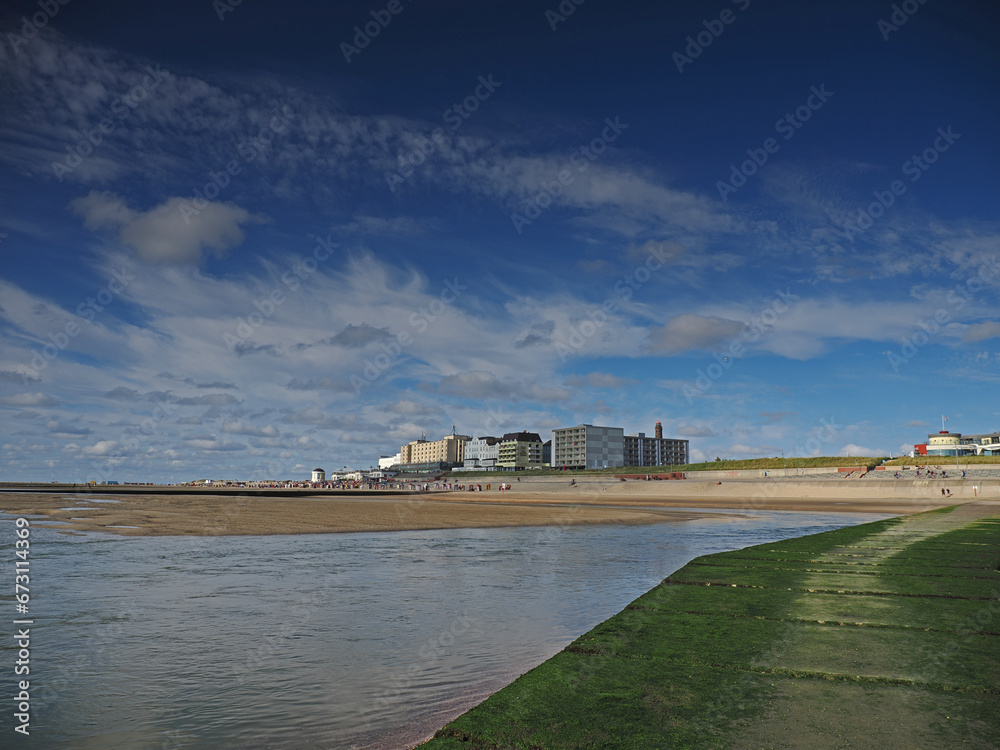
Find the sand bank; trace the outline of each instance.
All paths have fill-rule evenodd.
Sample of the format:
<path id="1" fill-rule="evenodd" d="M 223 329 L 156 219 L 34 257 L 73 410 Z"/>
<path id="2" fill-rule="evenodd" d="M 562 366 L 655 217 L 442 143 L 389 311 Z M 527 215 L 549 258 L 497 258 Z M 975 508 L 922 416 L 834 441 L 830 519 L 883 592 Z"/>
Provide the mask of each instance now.
<path id="1" fill-rule="evenodd" d="M 719 483 L 691 481 L 619 481 L 602 477 L 579 476 L 574 483 L 562 478 L 525 478 L 503 494 L 497 491 L 497 479 L 475 481 L 493 489 L 480 492 L 432 492 L 402 496 L 317 494 L 294 497 L 250 497 L 232 493 L 216 495 L 167 495 L 0 493 L 0 511 L 48 520 L 67 530 L 102 530 L 123 535 L 247 535 L 378 531 L 515 526 L 678 522 L 710 515 L 717 508 L 750 513 L 767 510 L 907 514 L 990 496 L 1000 496 L 1000 486 L 957 480 L 943 482 L 953 495 L 941 496 L 937 483 L 794 480 L 742 480 Z"/>
<path id="2" fill-rule="evenodd" d="M 291 498 L 270 498 L 227 496 L 190 496 L 127 495 L 102 497 L 93 495 L 0 494 L 0 511 L 37 520 L 36 525 L 52 525 L 67 531 L 102 531 L 129 536 L 197 535 L 206 536 L 287 534 L 524 526 L 554 526 L 600 524 L 641 524 L 685 521 L 719 515 L 708 512 L 695 512 L 670 509 L 579 503 L 544 503 L 542 497 L 519 502 L 502 502 L 481 492 L 473 503 L 460 496 L 427 493 L 406 498 L 311 497 Z"/>

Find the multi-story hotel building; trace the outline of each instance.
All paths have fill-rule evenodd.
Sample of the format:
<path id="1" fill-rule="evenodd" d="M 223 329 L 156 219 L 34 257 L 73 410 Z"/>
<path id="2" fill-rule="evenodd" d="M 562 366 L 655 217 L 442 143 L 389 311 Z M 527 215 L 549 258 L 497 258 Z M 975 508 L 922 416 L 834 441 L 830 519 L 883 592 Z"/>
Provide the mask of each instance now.
<path id="1" fill-rule="evenodd" d="M 551 465 L 555 468 L 603 468 L 621 466 L 653 466 L 680 465 L 689 463 L 689 441 L 662 437 L 662 424 L 656 422 L 655 437 L 649 437 L 644 433 L 626 436 L 621 428 L 584 425 L 553 430 Z"/>
<path id="2" fill-rule="evenodd" d="M 624 428 L 608 427 L 582 424 L 574 427 L 553 429 L 552 434 L 552 468 L 590 469 L 622 466 L 624 458 Z"/>
<path id="3" fill-rule="evenodd" d="M 680 439 L 662 438 L 662 424 L 657 420 L 655 428 L 655 437 L 648 437 L 644 432 L 624 437 L 624 466 L 654 466 L 681 465 L 689 463 L 689 441 Z"/>
<path id="4" fill-rule="evenodd" d="M 543 463 L 543 443 L 538 433 L 522 432 L 505 434 L 499 444 L 497 466 L 509 469 L 522 469 L 530 467 L 541 467 Z"/>
<path id="5" fill-rule="evenodd" d="M 434 441 L 428 441 L 423 438 L 408 443 L 400 447 L 400 465 L 403 470 L 410 469 L 428 469 L 447 468 L 462 464 L 466 442 L 470 440 L 470 436 L 453 434 L 440 440 Z"/>

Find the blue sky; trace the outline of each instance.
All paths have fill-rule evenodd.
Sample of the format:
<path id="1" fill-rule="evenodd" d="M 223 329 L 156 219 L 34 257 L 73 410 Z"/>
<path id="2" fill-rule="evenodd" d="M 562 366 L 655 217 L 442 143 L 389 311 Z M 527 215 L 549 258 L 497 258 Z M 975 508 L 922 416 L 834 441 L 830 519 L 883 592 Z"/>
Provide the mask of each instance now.
<path id="1" fill-rule="evenodd" d="M 673 3 L 532 2 L 214 3 L 207 0 L 156 5 L 70 2 L 12 3 L 0 16 L 0 400 L 4 479 L 179 481 L 202 477 L 304 477 L 312 467 L 367 466 L 418 436 L 539 431 L 586 422 L 651 433 L 658 418 L 668 435 L 689 438 L 694 458 L 898 453 L 941 425 L 966 433 L 997 430 L 996 386 L 1000 380 L 1000 222 L 996 209 L 999 11 L 988 2 L 800 3 L 749 0 Z"/>

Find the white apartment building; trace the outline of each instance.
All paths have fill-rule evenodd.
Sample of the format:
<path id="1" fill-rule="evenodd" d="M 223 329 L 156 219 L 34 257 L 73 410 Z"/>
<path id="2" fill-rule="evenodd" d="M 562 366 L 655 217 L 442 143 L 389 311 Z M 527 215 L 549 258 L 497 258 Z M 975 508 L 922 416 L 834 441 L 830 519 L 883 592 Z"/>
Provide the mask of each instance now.
<path id="1" fill-rule="evenodd" d="M 463 468 L 494 467 L 498 461 L 501 439 L 493 436 L 484 436 L 470 439 L 465 445 Z"/>
<path id="2" fill-rule="evenodd" d="M 389 469 L 401 463 L 401 454 L 399 453 L 392 456 L 380 456 L 378 460 L 378 468 L 382 470 Z"/>
<path id="3" fill-rule="evenodd" d="M 552 434 L 552 468 L 590 469 L 624 466 L 624 429 L 619 427 L 607 427 L 582 424 L 574 427 L 553 429 Z"/>

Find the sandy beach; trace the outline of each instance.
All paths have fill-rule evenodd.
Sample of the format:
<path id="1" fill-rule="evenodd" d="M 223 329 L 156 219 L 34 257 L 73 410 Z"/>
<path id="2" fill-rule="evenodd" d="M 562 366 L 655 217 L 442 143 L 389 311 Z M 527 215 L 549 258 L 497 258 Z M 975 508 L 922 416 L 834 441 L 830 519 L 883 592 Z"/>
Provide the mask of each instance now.
<path id="1" fill-rule="evenodd" d="M 452 495 L 428 493 L 403 499 L 398 497 L 381 498 L 372 493 L 372 497 L 270 498 L 232 496 L 171 496 L 141 495 L 96 497 L 92 495 L 0 494 L 0 511 L 36 519 L 35 525 L 49 525 L 69 532 L 102 531 L 129 536 L 197 535 L 202 536 L 295 534 L 518 526 L 553 526 L 599 524 L 638 524 L 685 521 L 714 515 L 661 508 L 606 507 L 574 503 L 545 504 L 542 498 L 526 502 L 466 501 Z"/>
<path id="2" fill-rule="evenodd" d="M 234 492 L 211 495 L 189 495 L 62 493 L 0 493 L 0 511 L 36 519 L 37 524 L 54 526 L 68 532 L 101 531 L 130 536 L 198 535 L 206 536 L 322 533 L 514 526 L 549 526 L 678 522 L 715 516 L 714 509 L 738 510 L 750 515 L 757 511 L 798 511 L 871 513 L 901 515 L 999 494 L 997 486 L 973 485 L 958 480 L 946 484 L 953 495 L 941 497 L 939 486 L 926 483 L 748 480 L 723 482 L 669 481 L 620 481 L 582 476 L 577 481 L 527 478 L 502 495 L 493 483 L 490 492 L 429 492 L 410 495 L 370 495 L 307 494 L 297 497 L 251 497 Z"/>

